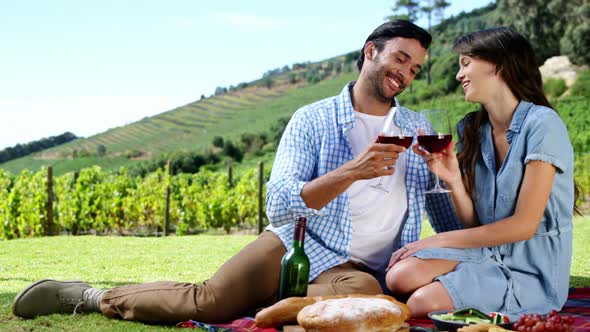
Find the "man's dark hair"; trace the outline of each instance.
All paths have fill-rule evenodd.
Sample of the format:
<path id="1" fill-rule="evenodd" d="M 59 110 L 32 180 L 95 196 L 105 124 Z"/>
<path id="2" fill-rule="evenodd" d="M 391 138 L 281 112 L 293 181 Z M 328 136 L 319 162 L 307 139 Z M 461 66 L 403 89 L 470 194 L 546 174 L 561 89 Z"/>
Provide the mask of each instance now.
<path id="1" fill-rule="evenodd" d="M 432 40 L 431 36 L 427 31 L 407 20 L 394 20 L 383 24 L 378 27 L 369 35 L 362 48 L 357 63 L 357 67 L 359 71 L 361 70 L 364 62 L 364 48 L 368 42 L 374 42 L 378 52 L 382 50 L 386 42 L 391 39 L 398 37 L 415 39 L 426 49 L 428 48 Z"/>

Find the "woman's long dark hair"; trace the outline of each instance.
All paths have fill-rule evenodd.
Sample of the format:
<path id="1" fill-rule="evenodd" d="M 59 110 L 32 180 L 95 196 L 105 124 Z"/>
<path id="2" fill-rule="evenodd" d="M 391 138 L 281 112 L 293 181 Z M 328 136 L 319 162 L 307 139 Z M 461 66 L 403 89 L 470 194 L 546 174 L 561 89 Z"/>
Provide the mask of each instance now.
<path id="1" fill-rule="evenodd" d="M 453 45 L 454 50 L 460 54 L 484 60 L 493 64 L 503 80 L 517 99 L 548 107 L 554 109 L 549 102 L 544 93 L 542 79 L 531 44 L 519 33 L 507 27 L 500 27 L 473 32 L 458 38 Z M 463 148 L 458 155 L 458 159 L 467 192 L 471 195 L 475 187 L 475 167 L 477 158 L 480 153 L 480 127 L 489 120 L 487 112 L 481 107 L 478 111 L 468 114 L 465 119 L 462 144 Z M 579 187 L 574 183 L 575 194 L 574 201 L 574 211 L 581 214 L 576 204 L 579 193 Z"/>

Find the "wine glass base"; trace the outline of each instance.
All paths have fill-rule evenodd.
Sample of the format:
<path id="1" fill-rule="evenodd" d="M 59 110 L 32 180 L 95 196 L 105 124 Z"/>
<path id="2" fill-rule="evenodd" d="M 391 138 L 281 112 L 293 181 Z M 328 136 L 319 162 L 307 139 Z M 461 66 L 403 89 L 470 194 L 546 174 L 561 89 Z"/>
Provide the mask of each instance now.
<path id="1" fill-rule="evenodd" d="M 429 190 L 424 193 L 427 194 L 436 194 L 445 193 L 449 193 L 452 191 L 447 189 L 441 188 L 435 188 L 430 190 Z"/>
<path id="2" fill-rule="evenodd" d="M 379 191 L 383 193 L 388 193 L 390 192 L 381 185 L 370 185 L 369 187 L 375 190 Z"/>

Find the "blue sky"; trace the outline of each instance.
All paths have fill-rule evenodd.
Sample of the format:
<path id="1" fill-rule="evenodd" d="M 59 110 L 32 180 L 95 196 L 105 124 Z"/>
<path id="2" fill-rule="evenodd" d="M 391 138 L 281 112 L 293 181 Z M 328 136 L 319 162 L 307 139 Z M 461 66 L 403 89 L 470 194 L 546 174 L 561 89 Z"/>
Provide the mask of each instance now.
<path id="1" fill-rule="evenodd" d="M 261 0 L 241 1 L 195 0 L 93 0 L 22 0 L 18 1 L 0 0 L 0 149 L 68 131 L 80 136 L 90 136 L 197 100 L 203 94 L 209 97 L 219 85 L 225 87 L 260 78 L 265 71 L 298 62 L 317 61 L 359 49 L 370 32 L 390 14 L 394 1 L 312 1 L 306 0 L 282 2 Z M 481 7 L 491 2 L 487 0 L 452 0 L 445 16 Z"/>

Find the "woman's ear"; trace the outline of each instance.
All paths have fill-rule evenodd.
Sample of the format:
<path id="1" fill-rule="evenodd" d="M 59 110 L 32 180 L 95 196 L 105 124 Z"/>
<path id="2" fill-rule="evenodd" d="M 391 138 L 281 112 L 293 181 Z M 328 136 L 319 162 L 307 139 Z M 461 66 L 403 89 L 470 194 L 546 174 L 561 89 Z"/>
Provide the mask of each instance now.
<path id="1" fill-rule="evenodd" d="M 498 64 L 497 66 L 496 64 L 496 68 L 495 73 L 496 75 L 500 75 L 503 70 L 504 66 L 502 64 Z"/>

